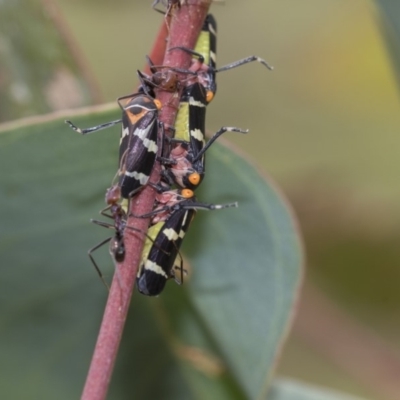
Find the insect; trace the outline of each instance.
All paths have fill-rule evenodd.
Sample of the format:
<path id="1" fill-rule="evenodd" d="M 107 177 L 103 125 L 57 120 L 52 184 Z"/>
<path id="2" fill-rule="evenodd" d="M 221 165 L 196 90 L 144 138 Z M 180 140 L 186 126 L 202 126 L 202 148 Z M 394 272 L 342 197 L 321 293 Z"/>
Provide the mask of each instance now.
<path id="1" fill-rule="evenodd" d="M 89 250 L 88 253 L 89 257 L 95 268 L 98 274 L 107 288 L 109 288 L 98 266 L 93 257 L 92 253 L 110 241 L 109 251 L 113 259 L 117 262 L 122 262 L 125 257 L 125 246 L 123 236 L 126 225 L 127 216 L 126 209 L 123 204 L 122 206 L 119 202 L 121 198 L 120 188 L 118 185 L 114 185 L 107 190 L 106 195 L 106 201 L 107 207 L 100 212 L 101 215 L 113 219 L 115 223 L 111 224 L 101 221 L 95 220 L 91 220 L 91 222 L 103 227 L 116 230 L 114 236 L 109 237 L 99 243 Z"/>
<path id="2" fill-rule="evenodd" d="M 192 59 L 192 64 L 197 64 L 189 69 L 160 65 L 155 65 L 148 56 L 145 56 L 150 67 L 151 75 L 146 74 L 138 70 L 137 72 L 141 84 L 139 91 L 155 97 L 154 89 L 161 89 L 170 92 L 177 92 L 188 83 L 192 84 L 193 82 L 201 81 L 204 87 L 210 86 L 211 88 L 215 88 L 216 44 L 216 23 L 212 15 L 208 14 L 201 30 L 194 50 L 190 50 L 185 47 L 174 47 L 169 50 L 181 49 L 190 53 L 198 57 Z M 169 7 L 173 6 L 177 3 L 180 7 L 180 1 L 168 1 Z M 212 92 L 206 94 L 207 103 L 212 100 L 207 98 L 214 95 Z M 163 3 L 162 0 L 157 0 L 153 3 L 153 7 L 159 3 Z M 187 75 L 187 79 L 183 79 L 177 74 L 183 74 Z M 205 74 L 209 74 L 212 78 L 208 80 Z"/>
<path id="3" fill-rule="evenodd" d="M 188 75 L 193 77 L 197 75 L 196 72 L 185 69 L 178 68 L 160 65 L 159 66 L 155 65 L 147 55 L 146 57 L 147 61 L 150 66 L 151 76 L 139 70 L 137 72 L 141 84 L 139 91 L 150 95 L 155 98 L 155 94 L 154 89 L 160 89 L 169 92 L 179 92 L 184 85 L 185 79 L 181 79 L 178 74 L 179 73 Z"/>
<path id="4" fill-rule="evenodd" d="M 197 73 L 199 81 L 208 91 L 206 91 L 206 98 L 207 104 L 212 100 L 216 92 L 216 80 L 215 76 L 216 64 L 216 48 L 217 42 L 216 38 L 217 32 L 217 24 L 215 19 L 212 14 L 208 14 L 204 22 L 203 26 L 196 43 L 193 53 L 198 55 L 198 59 L 192 59 L 192 64 L 191 69 Z"/>
<path id="5" fill-rule="evenodd" d="M 128 203 L 126 199 L 121 199 L 121 191 L 119 185 L 114 185 L 107 190 L 106 195 L 106 199 L 107 207 L 100 212 L 101 215 L 113 219 L 114 223 L 112 224 L 103 221 L 91 220 L 91 222 L 103 227 L 115 230 L 114 235 L 105 239 L 89 250 L 88 254 L 98 274 L 107 288 L 109 289 L 109 286 L 105 280 L 94 258 L 92 253 L 110 241 L 109 251 L 114 261 L 120 263 L 124 261 L 125 257 L 125 248 L 124 235 L 126 228 L 144 234 L 151 241 L 151 237 L 138 229 L 127 225 L 127 216 Z M 159 208 L 162 203 L 165 206 L 170 205 L 187 198 L 193 196 L 193 192 L 186 191 L 181 195 L 176 191 L 166 191 L 163 187 L 164 193 L 158 193 L 156 199 L 156 203 Z M 154 214 L 151 224 L 164 220 L 163 210 Z M 160 249 L 161 253 L 164 250 Z"/>
<path id="6" fill-rule="evenodd" d="M 160 157 L 160 161 L 164 165 L 163 176 L 166 181 L 171 185 L 175 183 L 183 188 L 196 189 L 203 180 L 205 172 L 205 153 L 218 137 L 227 132 L 247 133 L 249 131 L 234 127 L 221 127 L 206 143 L 205 138 L 205 131 L 206 103 L 205 93 L 200 83 L 196 82 L 184 89 L 181 99 L 175 123 L 175 131 L 174 138 L 168 139 L 170 143 L 169 154 L 165 157 Z"/>
<path id="7" fill-rule="evenodd" d="M 232 69 L 251 62 L 256 61 L 262 64 L 270 70 L 274 69 L 265 60 L 257 56 L 250 56 L 231 63 L 219 68 L 216 68 L 216 40 L 217 26 L 215 18 L 210 14 L 208 14 L 203 25 L 203 27 L 196 44 L 193 50 L 180 46 L 173 47 L 169 50 L 180 49 L 192 55 L 192 64 L 189 69 L 189 71 L 196 72 L 196 79 L 189 80 L 188 84 L 192 84 L 196 80 L 202 84 L 206 93 L 206 99 L 207 105 L 214 97 L 217 89 L 216 78 L 216 73 Z"/>
<path id="8" fill-rule="evenodd" d="M 93 127 L 84 129 L 80 129 L 70 121 L 65 121 L 73 129 L 79 133 L 86 134 L 110 127 L 122 122 L 122 131 L 119 149 L 119 163 L 118 178 L 122 198 L 129 198 L 144 186 L 148 181 L 151 172 L 155 162 L 158 149 L 157 137 L 158 129 L 160 125 L 158 121 L 158 112 L 161 108 L 161 103 L 147 94 L 141 93 L 125 96 L 118 98 L 118 103 L 122 111 L 122 119 L 113 121 Z M 121 103 L 123 99 L 127 99 L 126 105 Z"/>
<path id="9" fill-rule="evenodd" d="M 166 190 L 158 186 L 154 211 L 139 217 L 144 218 L 151 217 L 149 229 L 147 233 L 137 277 L 138 290 L 143 294 L 154 296 L 160 294 L 169 278 L 174 278 L 177 283 L 183 283 L 183 273 L 182 258 L 179 251 L 183 238 L 194 216 L 197 209 L 211 210 L 232 207 L 237 207 L 237 203 L 220 205 L 200 203 L 195 200 L 193 191 L 185 189 Z M 124 230 L 129 229 L 142 233 L 140 231 L 127 225 L 127 215 L 125 206 L 118 203 L 120 199 L 120 190 L 117 184 L 108 189 L 106 196 L 107 207 L 101 211 L 102 215 L 114 220 L 113 224 L 95 220 L 90 221 L 100 226 L 115 230 L 115 234 L 99 243 L 88 251 L 89 256 L 98 274 L 107 288 L 109 287 L 93 257 L 92 253 L 105 244 L 110 241 L 109 251 L 116 262 L 122 262 L 125 257 Z M 180 275 L 175 271 L 179 271 Z"/>
<path id="10" fill-rule="evenodd" d="M 151 216 L 154 223 L 156 214 L 162 214 L 161 218 L 149 228 L 146 239 L 136 280 L 138 289 L 143 294 L 151 296 L 159 295 L 163 290 L 168 279 L 174 278 L 177 283 L 183 283 L 183 266 L 182 258 L 179 252 L 184 237 L 193 219 L 197 209 L 213 210 L 231 207 L 237 207 L 237 203 L 233 203 L 221 205 L 209 204 L 197 202 L 192 191 L 185 189 L 185 193 L 181 190 L 165 192 L 161 196 L 167 196 L 169 200 L 165 201 L 161 200 L 153 212 L 142 216 L 143 218 Z M 176 271 L 180 271 L 180 277 L 179 279 Z"/>
<path id="11" fill-rule="evenodd" d="M 147 91 L 152 97 L 155 97 L 154 88 L 161 89 L 170 92 L 174 92 L 179 90 L 180 86 L 180 81 L 178 75 L 173 70 L 169 68 L 164 68 L 157 71 L 154 67 L 150 67 L 151 69 L 152 75 L 148 75 L 138 70 L 138 76 L 141 82 L 141 86 L 139 90 Z"/>

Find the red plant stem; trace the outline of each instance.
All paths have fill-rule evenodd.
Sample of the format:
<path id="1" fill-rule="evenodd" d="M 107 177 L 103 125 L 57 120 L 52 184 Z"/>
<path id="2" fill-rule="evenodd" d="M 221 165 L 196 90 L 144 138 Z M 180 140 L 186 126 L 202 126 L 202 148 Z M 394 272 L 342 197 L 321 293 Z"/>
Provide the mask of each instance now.
<path id="1" fill-rule="evenodd" d="M 150 58 L 155 65 L 161 65 L 166 51 L 168 32 L 167 24 L 164 18 L 164 21 L 160 27 L 160 28 L 155 41 L 152 49 L 149 55 Z M 147 62 L 143 71 L 147 74 L 151 74 L 150 66 Z"/>
<path id="2" fill-rule="evenodd" d="M 86 400 L 104 400 L 106 397 L 129 306 L 143 247 L 145 235 L 126 228 L 124 236 L 126 251 L 124 263 L 117 264 L 96 345 L 81 399 Z M 173 9 L 169 24 L 169 35 L 168 48 L 179 46 L 193 48 L 195 44 L 212 0 L 190 0 L 190 4 L 185 4 L 179 9 Z M 133 217 L 133 215 L 142 215 L 152 211 L 156 192 L 148 185 L 140 194 L 132 199 L 130 206 L 130 214 L 127 224 L 142 232 L 147 232 L 149 220 Z M 173 126 L 178 108 L 179 102 L 179 96 L 161 90 L 157 95 L 163 106 L 159 114 L 159 120 L 167 126 Z M 165 66 L 177 67 L 186 69 L 190 66 L 191 56 L 186 52 L 179 50 L 167 51 L 163 62 Z M 157 161 L 150 178 L 151 183 L 160 181 L 161 166 Z M 164 40 L 163 35 L 159 33 L 157 41 Z M 156 44 L 154 48 L 163 49 L 162 45 Z"/>

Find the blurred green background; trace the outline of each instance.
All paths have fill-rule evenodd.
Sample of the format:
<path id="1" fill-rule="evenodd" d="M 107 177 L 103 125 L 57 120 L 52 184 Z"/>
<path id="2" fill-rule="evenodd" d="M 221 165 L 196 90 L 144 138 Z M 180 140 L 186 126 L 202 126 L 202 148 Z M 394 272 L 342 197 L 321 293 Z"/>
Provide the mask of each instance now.
<path id="1" fill-rule="evenodd" d="M 400 371 L 400 333 L 399 247 L 400 231 L 399 133 L 400 121 L 398 88 L 391 50 L 398 51 L 397 43 L 390 35 L 395 32 L 391 24 L 396 18 L 390 1 L 384 2 L 393 21 L 380 15 L 376 2 L 357 0 L 314 0 L 248 1 L 228 0 L 223 5 L 215 4 L 211 9 L 218 22 L 218 66 L 252 54 L 262 56 L 276 68 L 272 73 L 255 63 L 218 75 L 218 93 L 208 111 L 207 129 L 213 131 L 224 125 L 251 129 L 247 138 L 227 136 L 274 178 L 288 196 L 295 209 L 303 232 L 308 261 L 304 300 L 278 367 L 278 373 L 375 399 L 396 399 L 396 372 Z M 76 48 L 81 51 L 105 103 L 132 92 L 136 86 L 136 70 L 143 66 L 163 17 L 150 10 L 150 1 L 56 0 L 54 4 L 62 11 Z M 375 370 L 380 368 L 388 372 L 380 377 Z"/>

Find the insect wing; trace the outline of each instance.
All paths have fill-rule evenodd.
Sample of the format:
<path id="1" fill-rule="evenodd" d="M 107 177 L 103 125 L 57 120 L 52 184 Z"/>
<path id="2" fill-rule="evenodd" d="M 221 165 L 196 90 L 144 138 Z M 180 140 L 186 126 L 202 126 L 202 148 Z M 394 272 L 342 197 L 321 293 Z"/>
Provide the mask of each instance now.
<path id="1" fill-rule="evenodd" d="M 216 38 L 217 26 L 215 18 L 209 13 L 206 18 L 199 36 L 195 46 L 194 51 L 200 54 L 204 57 L 204 62 L 211 67 L 214 68 L 216 67 Z"/>
<path id="2" fill-rule="evenodd" d="M 186 128 L 184 135 L 186 139 L 180 138 L 181 139 L 190 142 L 190 147 L 194 157 L 199 153 L 204 146 L 205 142 L 205 129 L 206 107 L 205 91 L 201 84 L 196 83 L 186 88 L 182 96 L 182 102 L 188 104 L 188 108 Z"/>
<path id="3" fill-rule="evenodd" d="M 204 135 L 205 129 L 206 105 L 206 97 L 204 87 L 198 82 L 186 87 L 181 97 L 179 109 L 175 123 L 175 133 L 174 138 L 182 142 L 172 150 L 170 154 L 174 154 L 178 163 L 170 167 L 172 178 L 179 186 L 195 189 L 202 180 L 204 173 L 204 154 L 200 156 L 193 165 L 192 162 L 202 150 L 205 144 L 205 139 Z M 191 181 L 193 172 L 197 175 L 197 182 Z"/>
<path id="4" fill-rule="evenodd" d="M 206 108 L 207 103 L 206 102 L 205 92 L 203 88 L 200 84 L 194 84 L 191 88 L 188 99 L 189 105 L 189 123 L 190 145 L 190 152 L 194 159 L 203 148 L 205 144 L 205 130 Z M 193 167 L 201 174 L 203 173 L 205 160 L 203 155 L 196 163 Z"/>
<path id="5" fill-rule="evenodd" d="M 216 92 L 216 80 L 215 76 L 216 62 L 216 44 L 217 24 L 215 18 L 210 14 L 208 14 L 205 20 L 204 24 L 197 41 L 195 46 L 194 51 L 202 55 L 204 59 L 205 64 L 210 67 L 207 72 L 207 83 L 208 89 L 212 91 L 214 95 Z"/>
<path id="6" fill-rule="evenodd" d="M 123 198 L 128 198 L 131 193 L 147 183 L 154 164 L 158 149 L 157 142 L 157 136 L 158 126 L 157 122 L 158 108 L 152 99 L 146 95 L 138 95 L 128 102 L 128 104 L 124 107 L 122 132 L 120 144 L 120 151 L 119 184 L 121 188 L 121 194 Z"/>
<path id="7" fill-rule="evenodd" d="M 190 142 L 189 125 L 189 97 L 188 93 L 190 92 L 191 86 L 184 89 L 184 91 L 181 96 L 179 107 L 174 126 L 175 130 L 174 138 L 185 142 Z"/>
<path id="8" fill-rule="evenodd" d="M 172 213 L 170 217 L 164 222 L 160 222 L 150 227 L 148 234 L 150 238 L 147 238 L 142 255 L 142 259 L 137 278 L 137 282 L 138 290 L 143 294 L 151 296 L 156 296 L 162 292 L 168 279 L 174 277 L 174 272 L 172 271 L 184 237 L 196 212 L 194 209 L 184 210 L 180 209 Z"/>

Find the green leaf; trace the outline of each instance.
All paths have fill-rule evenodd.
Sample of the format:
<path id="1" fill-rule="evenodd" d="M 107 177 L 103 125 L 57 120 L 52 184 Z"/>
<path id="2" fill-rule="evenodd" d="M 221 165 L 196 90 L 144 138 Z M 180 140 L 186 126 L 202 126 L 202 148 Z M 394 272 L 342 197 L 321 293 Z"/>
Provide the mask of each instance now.
<path id="1" fill-rule="evenodd" d="M 206 179 L 197 195 L 200 201 L 218 203 L 239 201 L 239 208 L 214 211 L 199 211 L 182 248 L 188 260 L 189 278 L 182 287 L 170 282 L 159 298 L 148 298 L 135 292 L 110 392 L 111 399 L 150 398 L 177 399 L 199 398 L 238 399 L 265 397 L 275 358 L 285 337 L 301 277 L 302 251 L 293 221 L 285 203 L 272 185 L 247 161 L 217 142 L 209 152 Z M 90 360 L 107 293 L 87 258 L 87 250 L 111 233 L 88 223 L 104 205 L 104 194 L 116 171 L 119 136 L 118 127 L 83 137 L 70 130 L 60 118 L 46 122 L 21 125 L 17 130 L 7 126 L 0 132 L 1 204 L 2 237 L 0 252 L 2 268 L 0 350 L 1 356 L 0 393 L 2 398 L 72 399 L 79 396 Z M 80 126 L 85 127 L 118 118 L 116 111 L 104 111 L 95 115 L 70 118 Z M 106 277 L 110 279 L 114 271 L 106 248 L 94 255 Z"/>
<path id="2" fill-rule="evenodd" d="M 274 382 L 268 395 L 266 400 L 362 400 L 362 398 L 350 396 L 345 394 L 330 390 L 319 388 L 298 382 L 291 380 L 280 379 Z"/>

